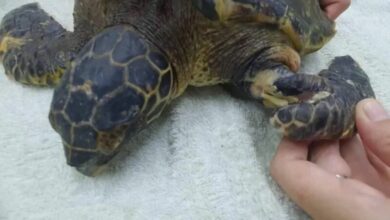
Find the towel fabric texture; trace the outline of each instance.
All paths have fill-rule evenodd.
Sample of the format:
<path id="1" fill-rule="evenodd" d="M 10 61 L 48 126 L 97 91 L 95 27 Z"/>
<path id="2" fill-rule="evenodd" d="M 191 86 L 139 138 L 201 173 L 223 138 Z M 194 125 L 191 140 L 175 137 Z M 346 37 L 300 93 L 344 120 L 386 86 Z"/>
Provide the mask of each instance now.
<path id="1" fill-rule="evenodd" d="M 168 108 L 160 119 L 130 142 L 124 152 L 104 175 L 94 178 L 84 177 L 66 165 L 60 138 L 51 128 L 47 117 L 53 90 L 27 87 L 8 80 L 0 66 L 0 219 L 186 219 L 279 219 L 283 220 L 306 219 L 306 215 L 283 194 L 269 175 L 269 164 L 280 138 L 270 125 L 257 104 L 233 98 L 219 87 L 201 88 L 191 88 Z M 305 57 L 301 71 L 314 74 L 325 68 L 333 57 L 349 54 L 358 61 L 371 78 L 377 97 L 390 108 L 390 0 L 354 0 L 350 9 L 338 19 L 338 34 L 330 43 L 317 53 Z M 40 0 L 41 6 L 68 29 L 72 29 L 73 0 Z M 0 0 L 0 19 L 11 9 L 32 1 L 24 0 Z"/>

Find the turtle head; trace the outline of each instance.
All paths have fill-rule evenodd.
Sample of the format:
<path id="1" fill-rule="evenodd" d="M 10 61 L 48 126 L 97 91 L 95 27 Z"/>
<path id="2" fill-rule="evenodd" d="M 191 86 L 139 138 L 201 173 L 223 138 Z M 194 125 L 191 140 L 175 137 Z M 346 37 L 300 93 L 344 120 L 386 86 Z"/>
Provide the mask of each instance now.
<path id="1" fill-rule="evenodd" d="M 121 25 L 108 28 L 89 41 L 71 63 L 54 92 L 49 118 L 54 129 L 61 136 L 68 164 L 87 176 L 97 175 L 113 158 L 127 141 L 141 130 L 150 122 L 159 116 L 173 93 L 174 75 L 167 59 L 159 49 L 153 47 L 139 34 L 129 26 Z"/>
<path id="2" fill-rule="evenodd" d="M 92 90 L 87 83 L 82 86 L 74 86 L 69 83 L 70 74 L 67 72 L 63 77 L 60 84 L 56 87 L 53 98 L 49 115 L 50 122 L 55 131 L 61 136 L 67 162 L 70 166 L 74 167 L 83 174 L 89 176 L 96 176 L 102 169 L 117 153 L 121 145 L 125 138 L 128 126 L 115 124 L 98 123 L 101 118 L 107 120 L 111 118 L 110 115 L 103 114 L 100 108 L 103 102 L 98 102 L 92 92 Z"/>

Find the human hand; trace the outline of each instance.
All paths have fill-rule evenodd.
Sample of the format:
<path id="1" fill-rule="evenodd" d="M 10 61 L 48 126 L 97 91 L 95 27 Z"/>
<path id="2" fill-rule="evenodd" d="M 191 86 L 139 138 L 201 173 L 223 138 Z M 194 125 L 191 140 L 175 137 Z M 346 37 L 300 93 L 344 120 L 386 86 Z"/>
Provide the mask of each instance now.
<path id="1" fill-rule="evenodd" d="M 271 174 L 276 181 L 289 196 L 314 219 L 351 219 L 355 220 L 362 219 L 390 219 L 390 116 L 375 100 L 364 100 L 358 104 L 356 112 L 356 119 L 358 130 L 360 135 L 345 141 L 321 142 L 314 143 L 302 142 L 294 142 L 284 139 L 281 143 L 271 166 Z"/>
<path id="2" fill-rule="evenodd" d="M 351 0 L 320 0 L 320 4 L 327 15 L 331 20 L 334 20 L 342 13 L 348 8 L 351 3 Z"/>

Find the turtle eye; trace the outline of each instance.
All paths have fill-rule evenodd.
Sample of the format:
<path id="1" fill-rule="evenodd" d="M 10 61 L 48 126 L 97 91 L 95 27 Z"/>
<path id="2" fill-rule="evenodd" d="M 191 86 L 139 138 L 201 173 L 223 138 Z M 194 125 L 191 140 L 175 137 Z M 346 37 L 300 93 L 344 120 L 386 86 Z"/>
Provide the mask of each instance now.
<path id="1" fill-rule="evenodd" d="M 211 20 L 215 20 L 219 19 L 219 16 L 215 8 L 215 1 L 213 0 L 192 0 L 193 5 L 200 11 L 203 15 Z"/>

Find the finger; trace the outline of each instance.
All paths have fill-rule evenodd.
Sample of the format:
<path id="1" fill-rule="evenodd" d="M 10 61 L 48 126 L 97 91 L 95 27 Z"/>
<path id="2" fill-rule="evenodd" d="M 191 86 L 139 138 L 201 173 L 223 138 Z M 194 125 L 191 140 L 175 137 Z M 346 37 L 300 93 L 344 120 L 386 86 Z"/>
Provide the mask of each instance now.
<path id="1" fill-rule="evenodd" d="M 345 11 L 350 5 L 351 4 L 351 0 L 322 0 L 321 3 L 321 4 L 330 20 L 334 20 L 338 17 L 339 17 L 341 13 Z"/>
<path id="2" fill-rule="evenodd" d="M 341 175 L 347 177 L 351 177 L 351 171 L 348 165 L 345 160 L 341 157 L 340 150 L 340 146 L 338 141 L 322 141 L 314 143 L 311 147 L 310 152 L 311 161 L 330 173 Z"/>
<path id="3" fill-rule="evenodd" d="M 380 103 L 372 99 L 368 99 L 361 102 L 357 105 L 356 114 L 356 122 L 359 133 L 365 147 L 369 148 L 372 152 L 388 166 L 390 166 L 390 116 L 383 107 Z"/>
<path id="4" fill-rule="evenodd" d="M 369 149 L 368 148 L 367 155 L 368 159 L 372 165 L 381 176 L 386 178 L 389 183 L 390 181 L 390 167 L 386 164 L 375 154 Z M 389 188 L 390 190 L 390 187 L 388 187 Z"/>
<path id="5" fill-rule="evenodd" d="M 306 160 L 307 160 L 309 151 L 308 148 L 309 142 L 301 141 L 291 141 L 285 138 L 281 141 L 280 146 L 284 146 L 279 148 L 275 156 L 279 158 L 278 159 L 287 161 Z"/>
<path id="6" fill-rule="evenodd" d="M 389 187 L 390 179 L 390 167 L 388 166 L 371 151 L 369 149 L 367 153 L 369 159 L 371 163 L 375 169 L 377 171 L 379 180 L 378 179 L 377 185 L 379 186 L 372 186 L 374 187 L 381 191 L 389 197 L 390 197 L 390 185 Z"/>
<path id="7" fill-rule="evenodd" d="M 337 179 L 334 174 L 328 173 L 314 164 L 306 160 L 308 153 L 308 143 L 298 142 L 292 142 L 284 139 L 280 145 L 276 154 L 271 164 L 271 174 L 281 187 L 290 197 L 294 201 L 315 219 L 334 219 L 334 216 L 338 216 L 338 219 L 352 219 L 355 210 L 361 206 L 361 196 L 373 198 L 383 197 L 383 194 L 361 183 L 348 179 Z"/>
<path id="8" fill-rule="evenodd" d="M 382 182 L 379 174 L 370 161 L 368 157 L 367 153 L 358 136 L 352 138 L 341 142 L 341 147 L 340 151 L 342 156 L 349 166 L 351 170 L 351 178 L 361 181 L 377 189 L 381 189 L 382 185 L 381 182 Z"/>
<path id="9" fill-rule="evenodd" d="M 271 164 L 271 174 L 274 178 L 289 195 L 298 200 L 305 203 L 307 195 L 305 194 L 311 194 L 306 190 L 313 189 L 312 185 L 318 188 L 323 184 L 319 179 L 324 179 L 323 176 L 328 176 L 332 179 L 336 179 L 333 174 L 330 174 L 316 166 L 316 165 L 307 160 L 309 150 L 308 149 L 309 144 L 304 142 L 296 142 L 283 139 Z M 317 189 L 316 193 L 321 193 L 322 189 Z"/>
<path id="10" fill-rule="evenodd" d="M 359 178 L 362 174 L 366 174 L 372 170 L 374 170 L 373 169 L 368 159 L 366 152 L 357 135 L 352 138 L 341 141 L 341 144 L 340 153 L 349 166 L 351 170 L 351 177 L 355 178 Z M 366 169 L 371 167 L 372 169 L 369 170 Z"/>

